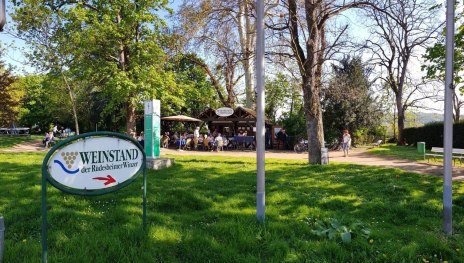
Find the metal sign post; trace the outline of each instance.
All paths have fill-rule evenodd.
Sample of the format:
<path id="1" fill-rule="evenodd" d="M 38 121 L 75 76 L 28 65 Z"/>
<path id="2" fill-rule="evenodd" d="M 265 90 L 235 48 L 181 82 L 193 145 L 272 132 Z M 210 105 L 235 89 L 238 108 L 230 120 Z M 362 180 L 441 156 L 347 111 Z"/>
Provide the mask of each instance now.
<path id="1" fill-rule="evenodd" d="M 444 128 L 444 178 L 443 201 L 443 224 L 444 232 L 449 235 L 452 235 L 452 159 L 453 137 L 453 117 L 452 119 L 453 110 L 452 106 L 453 104 L 452 100 L 453 92 L 453 81 L 454 71 L 453 67 L 454 53 L 454 0 L 447 0 L 446 23 L 446 49 L 445 82 L 445 97 Z"/>
<path id="2" fill-rule="evenodd" d="M 265 75 L 264 66 L 264 51 L 265 47 L 264 42 L 264 0 L 256 0 L 257 11 L 257 17 L 256 26 L 257 30 L 256 59 L 256 80 L 257 104 L 256 102 L 257 109 L 256 132 L 257 154 L 257 202 L 256 206 L 257 210 L 257 217 L 260 222 L 265 222 L 265 138 L 264 115 L 265 96 L 264 85 L 264 79 Z"/>
<path id="3" fill-rule="evenodd" d="M 42 201 L 41 205 L 42 217 L 42 262 L 47 263 L 47 182 L 65 193 L 88 196 L 93 196 L 107 194 L 118 190 L 130 184 L 143 172 L 143 187 L 142 218 L 143 229 L 146 229 L 146 156 L 144 151 L 138 142 L 134 139 L 122 134 L 110 132 L 93 132 L 76 136 L 59 143 L 52 148 L 48 153 L 45 158 L 42 165 Z"/>
<path id="4" fill-rule="evenodd" d="M 160 124 L 160 100 L 148 100 L 144 102 L 144 137 L 145 135 L 144 144 L 145 152 L 147 157 L 152 159 L 160 157 L 160 129 L 161 131 Z"/>

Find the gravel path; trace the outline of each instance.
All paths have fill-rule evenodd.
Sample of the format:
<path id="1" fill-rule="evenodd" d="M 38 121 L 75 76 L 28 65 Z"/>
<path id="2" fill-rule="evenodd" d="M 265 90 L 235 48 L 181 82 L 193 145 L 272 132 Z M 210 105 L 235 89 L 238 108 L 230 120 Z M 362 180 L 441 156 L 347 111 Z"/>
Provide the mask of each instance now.
<path id="1" fill-rule="evenodd" d="M 342 151 L 330 151 L 329 154 L 330 162 L 345 163 L 352 163 L 356 164 L 377 166 L 397 168 L 408 171 L 438 176 L 443 176 L 443 167 L 441 166 L 399 159 L 368 154 L 366 148 L 356 148 L 351 150 L 350 157 L 344 157 Z M 161 148 L 161 156 L 168 155 L 186 155 L 209 156 L 224 156 L 247 157 L 256 157 L 256 151 L 225 151 L 219 152 L 197 151 L 180 151 L 172 149 Z M 43 148 L 41 141 L 32 141 L 16 145 L 9 149 L 0 150 L 0 152 L 32 152 L 47 151 L 48 149 Z M 308 158 L 307 153 L 299 154 L 292 151 L 266 151 L 265 158 L 293 159 L 298 160 L 305 160 Z M 461 167 L 457 168 L 453 168 L 453 179 L 455 180 L 464 181 L 464 168 Z"/>

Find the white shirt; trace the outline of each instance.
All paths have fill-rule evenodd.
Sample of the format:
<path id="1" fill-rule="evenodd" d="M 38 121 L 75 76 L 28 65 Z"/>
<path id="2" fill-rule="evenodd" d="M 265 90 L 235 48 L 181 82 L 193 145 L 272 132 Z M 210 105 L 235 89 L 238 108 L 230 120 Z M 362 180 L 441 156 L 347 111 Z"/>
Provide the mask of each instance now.
<path id="1" fill-rule="evenodd" d="M 349 144 L 351 141 L 351 136 L 348 134 L 344 134 L 343 137 L 343 143 Z"/>

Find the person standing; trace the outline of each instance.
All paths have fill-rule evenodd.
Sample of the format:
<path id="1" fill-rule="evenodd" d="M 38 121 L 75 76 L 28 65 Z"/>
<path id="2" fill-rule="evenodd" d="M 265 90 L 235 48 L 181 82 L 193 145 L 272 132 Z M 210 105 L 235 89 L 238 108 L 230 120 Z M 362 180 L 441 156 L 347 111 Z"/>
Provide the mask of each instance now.
<path id="1" fill-rule="evenodd" d="M 343 141 L 342 147 L 344 152 L 344 156 L 347 157 L 349 154 L 349 150 L 351 143 L 351 137 L 348 130 L 346 129 L 343 130 L 343 134 L 342 143 Z"/>
<path id="2" fill-rule="evenodd" d="M 196 127 L 193 134 L 193 141 L 194 149 L 196 150 L 198 147 L 199 140 L 200 134 L 200 127 Z"/>

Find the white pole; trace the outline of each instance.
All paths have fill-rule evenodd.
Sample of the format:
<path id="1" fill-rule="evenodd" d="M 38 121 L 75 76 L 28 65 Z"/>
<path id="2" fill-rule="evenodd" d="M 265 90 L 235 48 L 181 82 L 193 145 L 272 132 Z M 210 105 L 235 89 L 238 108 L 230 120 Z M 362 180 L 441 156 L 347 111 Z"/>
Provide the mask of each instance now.
<path id="1" fill-rule="evenodd" d="M 256 7 L 257 16 L 256 25 L 257 34 L 256 53 L 256 78 L 257 106 L 256 104 L 257 112 L 256 134 L 257 152 L 257 202 L 256 206 L 257 210 L 257 217 L 260 222 L 264 222 L 265 218 L 265 138 L 264 115 L 265 96 L 264 87 L 264 51 L 265 47 L 264 42 L 264 0 L 256 0 Z"/>
<path id="2" fill-rule="evenodd" d="M 443 224 L 444 232 L 448 235 L 452 235 L 452 164 L 453 120 L 452 98 L 453 94 L 453 77 L 454 41 L 454 0 L 447 0 L 446 19 L 446 57 L 445 64 L 445 97 L 444 128 L 444 178 L 443 201 Z"/>

